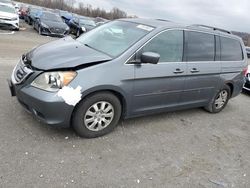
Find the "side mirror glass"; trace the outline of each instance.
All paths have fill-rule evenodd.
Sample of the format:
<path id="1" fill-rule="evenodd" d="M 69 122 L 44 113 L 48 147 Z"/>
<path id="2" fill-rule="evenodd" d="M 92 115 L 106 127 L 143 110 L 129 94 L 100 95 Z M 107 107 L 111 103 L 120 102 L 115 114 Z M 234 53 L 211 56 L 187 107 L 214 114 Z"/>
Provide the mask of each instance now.
<path id="1" fill-rule="evenodd" d="M 150 52 L 143 52 L 141 56 L 141 63 L 145 63 L 156 64 L 159 62 L 160 56 L 158 53 Z"/>

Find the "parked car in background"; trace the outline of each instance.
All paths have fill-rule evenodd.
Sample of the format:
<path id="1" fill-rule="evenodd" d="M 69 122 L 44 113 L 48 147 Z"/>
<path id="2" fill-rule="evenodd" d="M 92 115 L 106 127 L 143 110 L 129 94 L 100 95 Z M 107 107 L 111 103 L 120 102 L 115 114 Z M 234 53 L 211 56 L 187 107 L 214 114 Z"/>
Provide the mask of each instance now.
<path id="1" fill-rule="evenodd" d="M 248 65 L 248 67 L 245 77 L 245 81 L 246 81 L 244 85 L 243 90 L 248 91 L 250 91 L 250 65 Z"/>
<path id="2" fill-rule="evenodd" d="M 109 20 L 99 17 L 97 17 L 93 19 L 95 22 L 97 27 L 98 26 L 99 26 L 109 21 Z"/>
<path id="3" fill-rule="evenodd" d="M 69 21 L 73 18 L 73 14 L 68 12 L 69 11 L 65 11 L 59 10 L 59 13 L 58 13 L 65 23 L 68 25 Z"/>
<path id="4" fill-rule="evenodd" d="M 0 3 L 6 4 L 13 5 L 13 2 L 10 0 L 0 0 Z"/>
<path id="5" fill-rule="evenodd" d="M 54 36 L 63 37 L 69 34 L 70 29 L 63 21 L 59 15 L 51 12 L 45 11 L 41 11 L 36 14 L 36 18 L 35 21 L 33 25 L 35 30 L 37 30 L 40 35 L 47 35 Z"/>
<path id="6" fill-rule="evenodd" d="M 36 19 L 35 16 L 36 16 L 38 12 L 42 11 L 42 8 L 38 7 L 36 7 L 30 6 L 29 8 L 28 6 L 27 13 L 24 19 L 25 19 L 26 22 L 30 25 L 32 25 Z"/>
<path id="7" fill-rule="evenodd" d="M 87 17 L 80 16 L 76 16 L 78 17 L 75 17 L 69 21 L 70 32 L 78 37 L 83 33 L 87 32 L 91 30 L 96 27 L 96 26 L 95 22 L 91 19 Z"/>
<path id="8" fill-rule="evenodd" d="M 18 100 L 22 106 L 42 122 L 55 126 L 68 127 L 72 126 L 80 136 L 91 138 L 104 135 L 112 131 L 117 125 L 121 118 L 129 118 L 163 112 L 191 108 L 203 107 L 211 113 L 217 113 L 223 110 L 231 98 L 240 94 L 244 83 L 244 75 L 247 69 L 247 58 L 242 39 L 225 30 L 206 26 L 187 26 L 165 21 L 144 19 L 122 19 L 109 22 L 75 39 L 68 37 L 40 46 L 23 55 L 13 71 L 9 85 L 12 96 L 17 96 Z"/>
<path id="9" fill-rule="evenodd" d="M 19 10 L 18 14 L 20 19 L 24 19 L 25 18 L 27 14 L 28 6 L 26 5 L 22 5 L 19 9 Z"/>
<path id="10" fill-rule="evenodd" d="M 11 28 L 9 29 L 15 30 L 19 30 L 19 17 L 16 11 L 14 6 L 11 4 L 0 3 L 0 27 Z"/>
<path id="11" fill-rule="evenodd" d="M 250 47 L 246 47 L 246 50 L 248 58 L 250 58 Z"/>

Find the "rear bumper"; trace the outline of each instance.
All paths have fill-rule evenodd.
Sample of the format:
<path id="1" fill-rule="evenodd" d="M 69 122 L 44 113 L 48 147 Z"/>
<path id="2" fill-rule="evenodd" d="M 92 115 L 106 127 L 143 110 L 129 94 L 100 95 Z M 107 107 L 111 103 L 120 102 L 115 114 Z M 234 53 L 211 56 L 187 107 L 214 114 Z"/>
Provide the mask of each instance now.
<path id="1" fill-rule="evenodd" d="M 19 102 L 25 109 L 27 111 L 33 115 L 36 119 L 46 124 L 57 127 L 70 127 L 71 117 L 74 107 L 67 104 L 59 97 L 54 93 L 44 91 L 31 86 L 26 86 L 22 87 L 15 85 L 10 81 L 9 82 L 10 90 L 12 94 L 12 96 L 16 96 Z"/>

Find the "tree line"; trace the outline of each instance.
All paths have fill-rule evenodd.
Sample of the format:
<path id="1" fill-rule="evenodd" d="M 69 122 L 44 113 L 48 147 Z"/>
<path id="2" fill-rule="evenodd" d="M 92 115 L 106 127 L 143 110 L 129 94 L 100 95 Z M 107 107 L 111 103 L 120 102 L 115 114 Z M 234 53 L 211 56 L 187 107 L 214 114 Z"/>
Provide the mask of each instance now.
<path id="1" fill-rule="evenodd" d="M 82 3 L 84 2 L 79 2 L 77 7 L 76 5 L 76 0 L 16 0 L 16 1 L 34 5 L 40 6 L 53 9 L 58 9 L 67 11 L 81 15 L 91 17 L 101 17 L 110 20 L 129 17 L 125 11 L 118 9 L 120 8 L 114 7 L 112 10 L 108 11 L 105 10 L 100 8 L 93 8 L 91 5 L 87 4 Z"/>

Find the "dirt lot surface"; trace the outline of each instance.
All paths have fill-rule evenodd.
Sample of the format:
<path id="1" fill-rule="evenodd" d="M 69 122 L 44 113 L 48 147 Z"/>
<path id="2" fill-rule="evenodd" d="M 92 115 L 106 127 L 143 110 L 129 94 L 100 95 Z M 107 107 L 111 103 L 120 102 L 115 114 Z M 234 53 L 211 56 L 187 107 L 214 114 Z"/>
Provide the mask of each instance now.
<path id="1" fill-rule="evenodd" d="M 115 131 L 108 135 L 97 139 L 81 139 L 70 129 L 56 129 L 40 123 L 24 111 L 15 98 L 10 97 L 10 93 L 6 81 L 9 77 L 14 66 L 22 54 L 37 45 L 56 39 L 44 36 L 40 36 L 28 26 L 24 24 L 25 30 L 11 34 L 7 31 L 0 31 L 0 187 L 26 187 L 99 187 L 145 187 L 218 188 L 225 187 L 250 188 L 250 117 L 249 112 L 250 94 L 243 94 L 231 100 L 226 108 L 221 113 L 212 115 L 201 109 L 194 109 L 170 113 L 166 113 L 123 121 L 119 125 Z"/>

